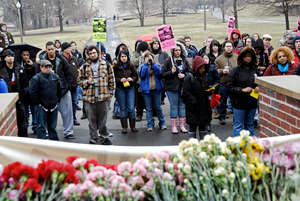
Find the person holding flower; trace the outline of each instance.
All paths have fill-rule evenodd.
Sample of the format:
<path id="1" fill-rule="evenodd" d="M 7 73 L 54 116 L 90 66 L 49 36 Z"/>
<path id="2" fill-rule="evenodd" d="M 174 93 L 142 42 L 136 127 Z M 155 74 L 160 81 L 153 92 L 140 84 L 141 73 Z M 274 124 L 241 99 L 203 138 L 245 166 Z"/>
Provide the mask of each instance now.
<path id="1" fill-rule="evenodd" d="M 263 76 L 269 76 L 288 75 L 292 75 L 296 69 L 298 67 L 297 66 L 294 61 L 294 56 L 292 52 L 288 47 L 283 46 L 273 50 L 270 57 L 270 61 L 271 65 L 267 68 Z"/>
<path id="2" fill-rule="evenodd" d="M 240 131 L 244 129 L 250 131 L 250 135 L 253 136 L 254 134 L 254 118 L 257 106 L 257 99 L 251 96 L 251 92 L 259 93 L 259 88 L 255 82 L 255 77 L 257 77 L 259 73 L 257 69 L 258 60 L 255 51 L 252 47 L 245 47 L 240 53 L 237 59 L 237 65 L 229 72 L 228 79 L 228 90 L 230 94 L 232 102 L 234 117 L 233 136 L 235 137 L 240 135 Z"/>
<path id="3" fill-rule="evenodd" d="M 126 110 L 128 113 L 129 120 L 130 124 L 130 127 L 133 132 L 138 132 L 138 131 L 135 126 L 136 121 L 135 118 L 135 111 L 134 107 L 135 101 L 135 92 L 134 85 L 138 79 L 136 68 L 134 66 L 130 61 L 128 54 L 128 52 L 122 49 L 119 53 L 117 63 L 114 68 L 114 72 L 116 81 L 116 88 L 115 95 L 118 102 L 120 106 L 120 120 L 122 127 L 122 133 L 125 134 L 127 133 L 127 115 Z"/>

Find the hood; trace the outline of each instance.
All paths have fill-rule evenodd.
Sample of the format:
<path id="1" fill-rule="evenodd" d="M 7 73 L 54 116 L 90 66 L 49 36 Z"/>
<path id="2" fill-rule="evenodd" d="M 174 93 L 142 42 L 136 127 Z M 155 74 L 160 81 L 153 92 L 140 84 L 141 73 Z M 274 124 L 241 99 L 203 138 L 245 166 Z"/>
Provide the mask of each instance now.
<path id="1" fill-rule="evenodd" d="M 232 42 L 233 38 L 232 37 L 233 33 L 234 33 L 238 34 L 240 39 L 242 39 L 241 36 L 240 31 L 237 29 L 233 29 L 230 36 L 230 39 Z"/>
<path id="2" fill-rule="evenodd" d="M 196 56 L 194 59 L 194 60 L 192 64 L 192 68 L 194 72 L 198 75 L 199 75 L 198 72 L 198 68 L 202 66 L 203 65 L 205 65 L 205 69 L 204 74 L 208 72 L 209 70 L 209 66 L 204 60 L 201 56 Z"/>
<path id="3" fill-rule="evenodd" d="M 54 38 L 54 45 L 56 40 L 57 42 L 57 39 L 60 43 L 61 45 L 62 43 L 62 42 L 60 38 L 59 37 L 55 37 L 57 38 Z"/>
<path id="4" fill-rule="evenodd" d="M 283 37 L 285 40 L 286 36 L 291 35 L 289 36 L 293 36 L 292 33 L 292 31 L 291 30 L 288 30 L 284 31 Z"/>
<path id="5" fill-rule="evenodd" d="M 220 55 L 222 48 L 219 42 L 215 39 L 213 39 L 210 44 L 210 52 L 212 52 L 213 42 L 217 43 L 217 44 L 219 47 L 218 51 Z"/>
<path id="6" fill-rule="evenodd" d="M 118 63 L 121 64 L 121 62 L 120 57 L 121 53 L 125 53 L 127 57 L 127 62 L 125 63 L 129 63 L 130 61 L 129 55 L 127 51 L 123 50 L 121 50 L 118 55 Z"/>
<path id="7" fill-rule="evenodd" d="M 247 37 L 251 39 L 251 40 L 252 48 L 255 42 L 255 40 L 253 36 L 249 36 L 251 37 Z M 244 43 L 246 47 L 246 39 L 244 42 Z"/>
<path id="8" fill-rule="evenodd" d="M 264 50 L 264 46 L 263 41 L 261 38 L 258 38 L 256 42 L 255 40 L 255 42 L 252 46 L 254 49 L 260 47 L 258 48 L 262 48 L 262 50 Z"/>
<path id="9" fill-rule="evenodd" d="M 180 47 L 181 49 L 181 55 L 179 55 L 183 58 L 186 58 L 187 56 L 187 52 L 185 46 L 181 43 L 176 41 L 176 45 Z M 172 58 L 173 56 L 174 47 L 173 49 L 172 47 L 171 52 Z"/>
<path id="10" fill-rule="evenodd" d="M 123 43 L 121 43 L 116 47 L 115 54 L 116 59 L 119 53 L 120 46 L 125 45 L 123 46 L 127 46 L 126 47 L 128 46 Z M 127 47 L 127 52 L 128 52 L 128 48 Z"/>
<path id="11" fill-rule="evenodd" d="M 137 51 L 137 46 L 138 42 L 142 42 L 142 40 L 137 40 L 135 44 L 135 48 L 134 51 Z M 139 51 L 138 50 L 138 52 L 139 52 Z"/>
<path id="12" fill-rule="evenodd" d="M 152 47 L 153 43 L 155 42 L 159 42 L 159 48 L 157 52 L 159 53 L 163 50 L 161 50 L 161 45 L 157 37 L 153 37 L 151 41 L 149 43 L 150 48 L 150 52 L 154 53 L 155 52 Z"/>
<path id="13" fill-rule="evenodd" d="M 2 31 L 1 27 L 4 25 L 6 25 L 6 29 L 7 28 L 7 24 L 5 22 L 1 22 L 0 25 L 0 30 Z M 6 31 L 7 33 L 7 30 Z"/>
<path id="14" fill-rule="evenodd" d="M 36 58 L 36 63 L 39 64 L 40 64 L 41 60 L 41 55 L 47 54 L 47 50 L 41 50 L 37 53 Z M 55 50 L 57 51 L 54 53 L 56 53 L 56 57 L 62 58 L 61 57 L 61 53 L 60 55 L 59 51 Z"/>

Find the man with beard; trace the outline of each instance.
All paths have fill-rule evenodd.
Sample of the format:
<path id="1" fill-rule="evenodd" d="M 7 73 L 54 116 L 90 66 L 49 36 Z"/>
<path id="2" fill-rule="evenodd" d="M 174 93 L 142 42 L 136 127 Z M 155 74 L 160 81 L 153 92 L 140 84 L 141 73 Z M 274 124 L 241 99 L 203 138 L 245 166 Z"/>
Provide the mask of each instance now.
<path id="1" fill-rule="evenodd" d="M 72 76 L 69 63 L 68 62 L 55 48 L 55 46 L 53 42 L 50 41 L 46 43 L 46 50 L 42 50 L 37 54 L 36 59 L 36 60 L 39 65 L 42 60 L 49 60 L 51 63 L 52 72 L 58 75 L 61 81 L 62 85 L 62 96 L 61 101 L 59 104 L 59 111 L 61 114 L 62 119 L 63 123 L 63 131 L 65 138 L 70 139 L 75 139 L 76 137 L 73 133 L 73 114 L 71 94 L 72 86 Z"/>
<path id="2" fill-rule="evenodd" d="M 5 22 L 1 22 L 3 23 L 0 23 L 0 52 L 6 47 L 7 47 L 12 44 L 14 44 L 14 41 L 13 37 L 10 32 L 7 31 L 7 26 Z"/>
<path id="3" fill-rule="evenodd" d="M 83 96 L 82 98 L 85 103 L 86 110 L 89 123 L 90 138 L 89 143 L 92 144 L 113 145 L 109 139 L 109 133 L 108 129 L 106 125 L 109 108 L 116 86 L 114 76 L 114 72 L 110 64 L 106 61 L 100 58 L 100 51 L 95 45 L 91 45 L 87 48 L 87 52 L 89 56 L 89 60 L 81 67 L 79 72 L 78 83 L 83 89 Z M 100 131 L 98 136 L 97 128 Z"/>
<path id="4" fill-rule="evenodd" d="M 9 49 L 8 49 L 3 52 L 4 58 L 0 70 L 8 87 L 9 94 L 10 93 L 17 92 L 19 95 L 19 99 L 16 104 L 17 116 L 18 137 L 28 137 L 27 128 L 25 120 L 25 112 L 24 101 L 26 95 L 29 95 L 29 90 L 27 82 L 27 79 L 24 70 L 24 68 L 19 66 L 15 61 L 15 54 Z"/>

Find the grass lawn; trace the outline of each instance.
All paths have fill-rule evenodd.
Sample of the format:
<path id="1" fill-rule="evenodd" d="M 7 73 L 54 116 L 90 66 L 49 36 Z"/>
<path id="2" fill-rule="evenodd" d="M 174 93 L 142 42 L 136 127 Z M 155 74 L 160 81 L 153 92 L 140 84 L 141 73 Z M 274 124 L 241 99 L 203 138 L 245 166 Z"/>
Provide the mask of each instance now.
<path id="1" fill-rule="evenodd" d="M 62 41 L 62 43 L 65 42 L 69 42 L 73 40 L 76 41 L 78 49 L 80 52 L 84 47 L 84 46 L 88 41 L 92 35 L 92 28 L 89 24 L 88 26 L 84 25 L 82 26 L 78 26 L 64 27 L 64 32 L 59 32 L 59 27 L 46 29 L 39 29 L 27 31 L 26 32 L 27 35 L 23 36 L 23 42 L 26 43 L 36 46 L 42 49 L 45 49 L 45 44 L 49 41 L 53 41 L 55 37 L 60 37 Z M 21 39 L 20 36 L 14 36 L 15 43 L 21 43 Z M 56 31 L 57 29 L 57 32 L 52 33 L 48 33 L 46 32 L 52 31 Z"/>
<path id="2" fill-rule="evenodd" d="M 207 13 L 207 33 L 204 33 L 204 17 L 203 12 L 196 14 L 182 14 L 166 18 L 167 24 L 171 23 L 176 39 L 181 37 L 186 34 L 190 35 L 192 39 L 192 44 L 196 45 L 197 49 L 202 48 L 204 39 L 209 36 L 213 36 L 222 43 L 227 36 L 227 22 L 223 24 L 221 19 L 217 19 L 208 12 Z M 145 27 L 140 27 L 138 19 L 131 20 L 120 22 L 116 22 L 115 25 L 122 41 L 129 46 L 132 51 L 134 50 L 134 46 L 136 38 L 144 34 L 156 32 L 157 27 L 161 26 L 162 21 L 162 17 L 151 16 L 146 18 Z M 285 24 L 264 23 L 256 22 L 247 22 L 239 21 L 239 29 L 241 34 L 246 33 L 250 34 L 257 33 L 261 36 L 266 33 L 270 34 L 274 38 L 271 42 L 274 48 L 276 48 L 280 39 L 282 38 L 283 33 L 285 30 Z M 248 19 L 245 15 L 245 17 L 240 16 L 241 19 Z M 277 17 L 268 19 L 271 20 L 276 20 Z M 245 13 L 250 11 L 246 10 Z M 283 16 L 280 17 L 284 20 Z M 248 9 L 252 9 L 250 6 Z"/>

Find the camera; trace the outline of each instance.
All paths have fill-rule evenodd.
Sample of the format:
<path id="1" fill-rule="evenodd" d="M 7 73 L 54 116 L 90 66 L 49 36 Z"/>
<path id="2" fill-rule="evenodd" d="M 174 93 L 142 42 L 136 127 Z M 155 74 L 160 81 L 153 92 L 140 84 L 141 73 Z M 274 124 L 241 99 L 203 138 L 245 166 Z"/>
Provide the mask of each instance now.
<path id="1" fill-rule="evenodd" d="M 148 58 L 149 63 L 152 64 L 152 59 L 150 58 Z"/>

